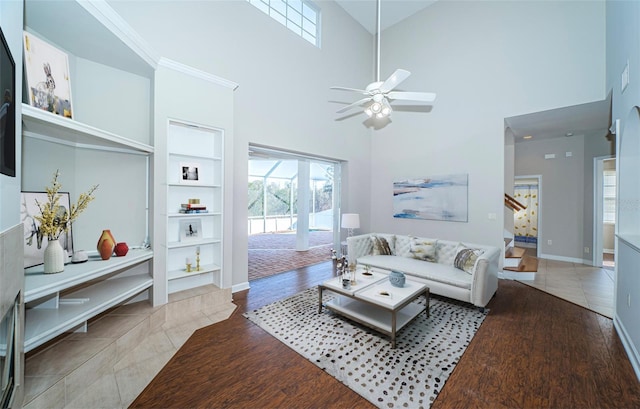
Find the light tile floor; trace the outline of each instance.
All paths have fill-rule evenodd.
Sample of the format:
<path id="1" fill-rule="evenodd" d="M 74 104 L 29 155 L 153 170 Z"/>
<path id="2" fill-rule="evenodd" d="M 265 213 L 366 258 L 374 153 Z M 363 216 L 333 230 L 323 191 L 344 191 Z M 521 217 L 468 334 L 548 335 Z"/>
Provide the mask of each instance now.
<path id="1" fill-rule="evenodd" d="M 192 334 L 196 330 L 228 318 L 236 307 L 232 302 L 231 289 L 222 290 L 212 285 L 170 295 L 169 303 L 155 308 L 145 301 L 124 305 L 91 322 L 87 333 L 73 333 L 60 338 L 46 347 L 29 353 L 26 358 L 25 379 L 25 409 L 48 408 L 127 408 L 130 404 Z"/>
<path id="2" fill-rule="evenodd" d="M 519 281 L 539 289 L 608 317 L 613 318 L 614 290 L 614 269 L 601 268 L 574 263 L 543 259 L 539 259 L 538 270 L 533 281 Z"/>

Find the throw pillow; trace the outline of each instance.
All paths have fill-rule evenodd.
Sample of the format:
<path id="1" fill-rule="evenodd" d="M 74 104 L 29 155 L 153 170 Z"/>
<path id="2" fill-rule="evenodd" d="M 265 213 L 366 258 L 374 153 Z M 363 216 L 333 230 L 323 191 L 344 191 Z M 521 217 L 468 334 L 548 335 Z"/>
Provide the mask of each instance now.
<path id="1" fill-rule="evenodd" d="M 389 244 L 386 238 L 380 237 L 375 235 L 371 235 L 370 238 L 372 242 L 373 246 L 373 255 L 393 255 Z"/>
<path id="2" fill-rule="evenodd" d="M 459 246 L 457 254 L 454 260 L 454 267 L 464 271 L 469 274 L 472 274 L 473 269 L 478 258 L 483 252 L 482 250 L 469 248 L 463 246 Z"/>
<path id="3" fill-rule="evenodd" d="M 435 261 L 436 247 L 437 242 L 432 240 L 428 240 L 416 238 L 412 238 L 411 243 L 411 253 L 412 257 L 420 260 L 433 262 Z"/>

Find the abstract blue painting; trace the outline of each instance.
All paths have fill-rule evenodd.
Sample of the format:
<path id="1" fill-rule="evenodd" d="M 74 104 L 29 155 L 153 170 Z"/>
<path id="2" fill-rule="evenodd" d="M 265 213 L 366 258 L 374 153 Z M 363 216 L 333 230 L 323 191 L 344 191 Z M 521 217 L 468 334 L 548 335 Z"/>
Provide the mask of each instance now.
<path id="1" fill-rule="evenodd" d="M 416 219 L 468 222 L 468 174 L 457 174 L 393 181 L 393 209 L 395 218 Z"/>

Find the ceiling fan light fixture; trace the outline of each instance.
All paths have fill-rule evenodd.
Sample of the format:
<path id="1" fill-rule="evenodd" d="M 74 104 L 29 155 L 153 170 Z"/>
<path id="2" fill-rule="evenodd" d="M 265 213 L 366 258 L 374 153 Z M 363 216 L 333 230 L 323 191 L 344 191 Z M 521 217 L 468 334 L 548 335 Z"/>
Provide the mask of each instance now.
<path id="1" fill-rule="evenodd" d="M 386 99 L 384 100 L 383 101 L 383 107 L 381 111 L 381 112 L 384 116 L 388 116 L 391 114 L 392 110 L 392 109 L 388 101 Z"/>
<path id="2" fill-rule="evenodd" d="M 370 107 L 367 107 L 364 112 L 367 116 L 372 117 L 373 115 L 373 113 Z"/>
<path id="3" fill-rule="evenodd" d="M 373 113 L 378 114 L 382 112 L 383 106 L 381 103 L 377 102 L 373 102 L 370 107 L 370 109 Z"/>

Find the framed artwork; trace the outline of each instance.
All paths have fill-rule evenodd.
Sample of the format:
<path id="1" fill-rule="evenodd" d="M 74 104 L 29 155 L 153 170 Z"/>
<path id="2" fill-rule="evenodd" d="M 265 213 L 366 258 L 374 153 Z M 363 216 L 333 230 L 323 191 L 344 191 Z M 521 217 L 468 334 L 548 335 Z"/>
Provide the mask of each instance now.
<path id="1" fill-rule="evenodd" d="M 188 219 L 180 220 L 179 225 L 179 234 L 180 242 L 196 241 L 202 239 L 202 224 L 200 219 L 192 219 Z"/>
<path id="2" fill-rule="evenodd" d="M 187 184 L 201 184 L 201 177 L 200 170 L 201 172 L 200 164 L 196 163 L 190 163 L 182 162 L 178 165 L 180 166 L 179 172 L 180 171 L 179 179 L 180 183 Z"/>
<path id="3" fill-rule="evenodd" d="M 422 178 L 398 180 L 393 182 L 393 205 L 394 217 L 398 218 L 434 220 L 464 222 L 468 222 L 468 174 L 455 174 Z"/>
<path id="4" fill-rule="evenodd" d="M 39 203 L 46 203 L 48 199 L 46 192 L 21 192 L 21 220 L 23 224 L 24 234 L 24 268 L 30 267 L 44 263 L 44 252 L 47 246 L 47 238 L 42 235 L 39 228 L 39 223 L 34 216 L 40 216 L 41 213 L 36 203 L 36 199 Z M 73 244 L 71 226 L 68 231 L 61 234 L 59 238 L 60 243 L 70 256 L 73 254 Z M 70 195 L 66 192 L 64 193 L 60 192 L 59 206 L 61 211 L 63 210 L 68 212 L 70 208 Z"/>
<path id="5" fill-rule="evenodd" d="M 23 32 L 24 58 L 28 92 L 30 105 L 72 119 L 73 115 L 68 55 L 66 53 L 28 32 Z"/>

